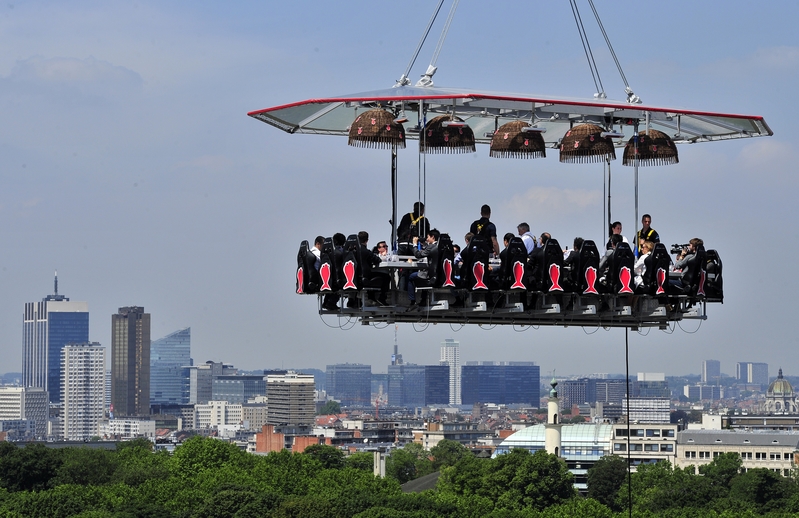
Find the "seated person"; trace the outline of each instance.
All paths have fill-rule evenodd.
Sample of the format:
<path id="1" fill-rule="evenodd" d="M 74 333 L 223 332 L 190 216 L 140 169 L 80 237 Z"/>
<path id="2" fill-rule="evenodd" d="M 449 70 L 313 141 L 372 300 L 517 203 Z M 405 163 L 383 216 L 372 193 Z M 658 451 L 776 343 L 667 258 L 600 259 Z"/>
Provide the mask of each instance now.
<path id="1" fill-rule="evenodd" d="M 499 267 L 492 267 L 489 263 L 489 275 L 493 284 L 495 289 L 499 289 L 503 283 L 503 279 L 500 279 L 502 272 L 505 272 L 508 267 L 507 263 L 508 259 L 508 248 L 510 241 L 514 236 L 512 233 L 506 233 L 503 239 L 504 247 L 499 255 L 500 259 L 500 263 Z"/>
<path id="2" fill-rule="evenodd" d="M 373 248 L 372 252 L 380 257 L 381 261 L 387 261 L 389 257 L 388 249 L 388 245 L 385 241 L 381 241 Z"/>
<path id="3" fill-rule="evenodd" d="M 639 245 L 638 249 L 642 252 L 639 256 L 634 265 L 634 284 L 637 289 L 643 282 L 643 277 L 646 271 L 646 267 L 645 262 L 652 252 L 654 248 L 654 243 L 641 238 L 639 241 Z"/>
<path id="4" fill-rule="evenodd" d="M 584 239 L 580 237 L 575 237 L 573 244 L 573 250 L 564 250 L 564 266 L 568 268 L 572 268 L 575 262 L 578 259 L 580 250 L 584 241 Z"/>
<path id="5" fill-rule="evenodd" d="M 619 234 L 613 234 L 609 242 L 611 248 L 607 250 L 600 260 L 599 265 L 599 282 L 604 285 L 607 285 L 607 277 L 609 273 L 610 264 L 609 260 L 618 245 L 623 242 L 623 237 Z"/>
<path id="6" fill-rule="evenodd" d="M 416 286 L 431 286 L 435 283 L 438 264 L 438 241 L 441 233 L 436 229 L 432 229 L 427 233 L 425 246 L 420 250 L 414 250 L 414 256 L 418 259 L 426 258 L 427 262 L 427 268 L 411 273 L 408 279 L 408 295 L 410 302 L 410 307 L 417 306 L 415 291 Z M 413 237 L 414 245 L 418 244 L 418 237 Z"/>
<path id="7" fill-rule="evenodd" d="M 378 271 L 374 269 L 380 264 L 381 258 L 367 247 L 369 235 L 365 230 L 358 233 L 358 240 L 360 244 L 360 257 L 361 275 L 363 282 L 363 287 L 376 287 L 380 289 L 379 297 L 376 300 L 382 305 L 387 305 L 387 295 L 390 283 L 390 276 L 388 272 Z M 373 292 L 369 292 L 368 295 L 369 300 L 375 301 L 375 296 Z"/>
<path id="8" fill-rule="evenodd" d="M 679 255 L 678 253 L 677 260 L 674 265 L 674 271 L 683 271 L 679 279 L 670 279 L 669 284 L 680 288 L 684 287 L 683 278 L 688 272 L 686 268 L 689 264 L 696 256 L 698 247 L 703 246 L 703 240 L 699 238 L 692 238 L 689 242 L 688 248 L 682 250 Z"/>

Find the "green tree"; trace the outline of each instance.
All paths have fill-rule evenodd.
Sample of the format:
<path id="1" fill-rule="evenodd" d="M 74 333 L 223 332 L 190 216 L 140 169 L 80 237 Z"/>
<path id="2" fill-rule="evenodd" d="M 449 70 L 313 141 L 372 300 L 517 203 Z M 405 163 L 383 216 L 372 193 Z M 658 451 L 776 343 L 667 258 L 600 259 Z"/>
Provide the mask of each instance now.
<path id="1" fill-rule="evenodd" d="M 428 456 L 428 451 L 427 453 L 419 443 L 409 443 L 402 448 L 393 450 L 387 460 L 386 465 L 386 475 L 395 479 L 401 484 L 433 472 L 433 465 Z"/>
<path id="2" fill-rule="evenodd" d="M 23 449 L 11 443 L 0 442 L 0 486 L 4 487 L 11 491 L 21 491 L 42 490 L 47 488 L 50 482 L 56 475 L 62 461 L 63 450 L 48 448 L 42 444 L 34 443 L 26 445 Z"/>
<path id="3" fill-rule="evenodd" d="M 462 458 L 467 455 L 471 456 L 473 454 L 461 444 L 459 442 L 445 439 L 441 441 L 435 446 L 431 448 L 430 453 L 433 457 L 433 471 L 439 470 L 443 467 L 454 466 Z"/>
<path id="4" fill-rule="evenodd" d="M 183 478 L 189 478 L 197 476 L 205 471 L 218 469 L 225 465 L 230 465 L 240 468 L 248 468 L 251 464 L 252 456 L 241 450 L 235 445 L 221 440 L 196 436 L 177 447 L 172 456 L 172 469 L 174 473 Z"/>
<path id="5" fill-rule="evenodd" d="M 316 459 L 320 462 L 324 469 L 338 469 L 343 468 L 345 464 L 344 459 L 344 452 L 339 449 L 332 446 L 319 444 L 307 446 L 303 453 Z"/>
<path id="6" fill-rule="evenodd" d="M 327 415 L 336 414 L 336 415 L 341 413 L 341 408 L 339 402 L 333 400 L 329 400 L 322 406 L 317 415 Z"/>
<path id="7" fill-rule="evenodd" d="M 730 494 L 731 498 L 754 504 L 760 513 L 784 510 L 790 498 L 797 493 L 796 485 L 789 480 L 766 468 L 753 468 L 736 477 L 732 480 Z"/>
<path id="8" fill-rule="evenodd" d="M 89 485 L 102 485 L 110 482 L 117 466 L 116 458 L 113 453 L 102 449 L 84 448 L 65 448 L 62 457 L 62 462 L 55 477 L 50 482 L 51 486 L 66 484 Z"/>
<path id="9" fill-rule="evenodd" d="M 588 497 L 592 498 L 616 511 L 621 510 L 614 505 L 618 492 L 627 479 L 628 473 L 627 461 L 618 455 L 603 456 L 587 473 Z"/>
<path id="10" fill-rule="evenodd" d="M 742 460 L 739 454 L 734 452 L 722 453 L 710 463 L 699 467 L 699 472 L 715 486 L 721 489 L 726 497 L 733 479 L 741 472 L 742 464 Z"/>
<path id="11" fill-rule="evenodd" d="M 374 466 L 374 458 L 372 453 L 366 452 L 359 452 L 348 455 L 344 460 L 345 466 L 351 468 L 363 470 L 372 473 Z"/>

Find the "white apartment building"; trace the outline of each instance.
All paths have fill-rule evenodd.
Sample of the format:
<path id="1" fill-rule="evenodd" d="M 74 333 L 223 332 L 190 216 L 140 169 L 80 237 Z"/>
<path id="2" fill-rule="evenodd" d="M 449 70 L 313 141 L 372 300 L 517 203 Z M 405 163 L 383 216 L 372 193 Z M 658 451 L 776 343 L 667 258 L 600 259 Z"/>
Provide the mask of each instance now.
<path id="1" fill-rule="evenodd" d="M 229 425 L 237 425 L 241 424 L 243 416 L 243 408 L 241 404 L 231 404 L 226 401 L 210 401 L 206 404 L 199 404 L 195 405 L 195 423 L 194 427 L 199 429 L 206 428 L 217 428 Z"/>
<path id="2" fill-rule="evenodd" d="M 445 339 L 440 348 L 440 365 L 445 365 L 449 366 L 449 405 L 461 405 L 461 366 L 459 342 L 452 339 Z"/>
<path id="3" fill-rule="evenodd" d="M 775 432 L 728 430 L 687 430 L 677 433 L 678 454 L 676 460 L 676 466 L 683 468 L 694 465 L 698 473 L 698 467 L 707 464 L 723 453 L 733 452 L 739 454 L 742 460 L 742 467 L 746 470 L 754 468 L 767 468 L 786 477 L 790 475 L 795 464 L 794 457 L 799 441 L 799 432 Z"/>
<path id="4" fill-rule="evenodd" d="M 98 430 L 97 435 L 104 439 L 111 439 L 115 438 L 122 439 L 131 439 L 139 437 L 154 438 L 155 434 L 155 421 L 143 419 L 129 418 L 122 418 L 118 419 L 103 419 L 98 425 Z"/>
<path id="5" fill-rule="evenodd" d="M 27 387 L 0 387 L 0 421 L 30 420 L 34 422 L 35 437 L 43 438 L 47 433 L 47 425 L 49 414 L 49 395 L 43 388 Z"/>
<path id="6" fill-rule="evenodd" d="M 98 423 L 104 418 L 106 373 L 105 368 L 105 348 L 96 342 L 89 344 L 68 344 L 62 349 L 61 364 L 61 387 L 62 421 L 61 432 L 64 440 L 85 440 L 97 435 Z"/>

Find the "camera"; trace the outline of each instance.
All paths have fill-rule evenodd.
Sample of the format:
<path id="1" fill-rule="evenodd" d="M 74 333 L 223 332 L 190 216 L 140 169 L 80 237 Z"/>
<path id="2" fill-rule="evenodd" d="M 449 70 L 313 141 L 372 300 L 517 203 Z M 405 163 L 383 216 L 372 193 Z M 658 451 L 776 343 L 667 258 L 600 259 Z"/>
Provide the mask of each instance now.
<path id="1" fill-rule="evenodd" d="M 689 249 L 689 244 L 672 244 L 671 247 L 670 253 L 673 254 L 679 254 L 683 251 Z"/>

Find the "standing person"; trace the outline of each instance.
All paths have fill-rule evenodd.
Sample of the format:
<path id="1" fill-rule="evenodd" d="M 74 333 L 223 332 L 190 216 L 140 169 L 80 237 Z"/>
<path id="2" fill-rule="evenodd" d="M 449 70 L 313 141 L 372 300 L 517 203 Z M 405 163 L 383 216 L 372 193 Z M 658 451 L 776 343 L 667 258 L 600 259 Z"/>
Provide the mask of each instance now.
<path id="1" fill-rule="evenodd" d="M 413 255 L 414 246 L 413 245 L 413 237 L 425 237 L 430 228 L 430 224 L 425 215 L 425 208 L 423 202 L 414 202 L 413 212 L 405 214 L 402 218 L 397 229 L 398 251 L 398 255 Z"/>
<path id="2" fill-rule="evenodd" d="M 648 214 L 644 214 L 641 221 L 642 227 L 638 232 L 636 242 L 639 243 L 641 239 L 652 242 L 653 244 L 660 243 L 659 233 L 651 227 L 651 223 L 652 217 Z M 638 248 L 637 245 L 635 251 L 636 257 L 638 254 Z"/>
<path id="3" fill-rule="evenodd" d="M 408 281 L 408 295 L 410 302 L 410 309 L 417 306 L 415 291 L 416 286 L 427 286 L 431 285 L 435 282 L 438 265 L 438 241 L 441 233 L 436 229 L 431 229 L 426 236 L 426 245 L 420 250 L 416 250 L 413 255 L 418 259 L 427 258 L 427 268 L 410 274 Z M 418 237 L 413 237 L 414 244 L 418 243 Z"/>
<path id="4" fill-rule="evenodd" d="M 500 251 L 497 239 L 497 234 L 495 225 L 490 222 L 491 210 L 489 205 L 486 204 L 481 207 L 481 218 L 475 221 L 471 224 L 470 231 L 472 234 L 484 237 L 492 243 L 493 249 L 493 253 L 497 256 L 499 255 Z"/>
<path id="5" fill-rule="evenodd" d="M 521 238 L 526 248 L 528 257 L 536 247 L 536 241 L 535 237 L 531 234 L 529 225 L 525 222 L 521 222 L 517 227 L 518 234 Z"/>
<path id="6" fill-rule="evenodd" d="M 611 245 L 611 239 L 613 235 L 621 235 L 622 242 L 628 243 L 628 241 L 622 234 L 622 226 L 621 222 L 617 221 L 610 225 L 609 233 L 609 237 L 608 241 L 606 245 L 606 250 L 611 250 L 612 246 Z"/>

